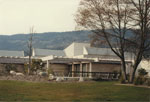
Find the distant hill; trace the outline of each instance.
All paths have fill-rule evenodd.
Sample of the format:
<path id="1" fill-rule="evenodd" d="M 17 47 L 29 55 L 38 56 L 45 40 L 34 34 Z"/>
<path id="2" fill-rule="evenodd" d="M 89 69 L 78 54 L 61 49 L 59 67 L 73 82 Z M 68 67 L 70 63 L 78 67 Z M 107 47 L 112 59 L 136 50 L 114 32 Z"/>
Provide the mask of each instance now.
<path id="1" fill-rule="evenodd" d="M 33 47 L 35 48 L 52 49 L 63 49 L 73 42 L 89 42 L 89 40 L 90 40 L 88 36 L 91 33 L 88 31 L 72 31 L 68 32 L 50 32 L 40 33 L 34 34 L 33 41 Z M 27 42 L 29 38 L 29 34 L 17 34 L 15 35 L 10 35 L 12 36 L 4 35 L 0 35 L 0 50 L 22 50 L 27 51 Z"/>

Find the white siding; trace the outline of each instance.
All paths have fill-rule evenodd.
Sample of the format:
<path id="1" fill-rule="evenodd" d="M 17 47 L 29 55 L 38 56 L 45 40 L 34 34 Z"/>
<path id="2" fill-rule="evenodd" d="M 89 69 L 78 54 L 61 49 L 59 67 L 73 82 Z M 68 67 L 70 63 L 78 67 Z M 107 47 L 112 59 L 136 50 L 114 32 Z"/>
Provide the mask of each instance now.
<path id="1" fill-rule="evenodd" d="M 68 46 L 68 47 L 64 49 L 64 51 L 67 57 L 73 57 L 74 55 L 74 43 L 72 43 L 72 44 Z"/>
<path id="2" fill-rule="evenodd" d="M 35 57 L 35 49 L 33 49 L 32 52 L 32 56 Z"/>
<path id="3" fill-rule="evenodd" d="M 87 49 L 84 47 L 83 50 L 83 55 L 88 55 Z"/>
<path id="4" fill-rule="evenodd" d="M 83 55 L 83 48 L 86 47 L 90 47 L 90 44 L 88 43 L 74 43 L 74 56 L 81 55 Z"/>
<path id="5" fill-rule="evenodd" d="M 90 47 L 90 44 L 88 43 L 72 43 L 72 44 L 65 49 L 64 49 L 66 56 L 71 57 L 78 56 L 79 55 L 83 55 L 83 51 L 84 53 L 83 48 L 86 47 Z"/>

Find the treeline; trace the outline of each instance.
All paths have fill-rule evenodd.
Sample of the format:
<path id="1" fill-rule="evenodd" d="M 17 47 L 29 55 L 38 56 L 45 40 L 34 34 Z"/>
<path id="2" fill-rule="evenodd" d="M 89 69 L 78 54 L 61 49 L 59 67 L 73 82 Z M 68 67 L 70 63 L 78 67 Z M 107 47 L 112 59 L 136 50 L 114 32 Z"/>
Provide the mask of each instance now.
<path id="1" fill-rule="evenodd" d="M 90 32 L 88 31 L 71 31 L 69 32 L 50 32 L 40 33 L 34 34 L 33 41 L 33 47 L 35 48 L 52 49 L 63 49 L 73 42 L 89 42 L 90 38 L 89 37 Z M 4 35 L 0 35 L 0 50 L 25 50 L 26 52 L 27 48 L 27 42 L 29 38 L 29 34 L 18 34 L 14 35 L 10 35 L 12 36 Z"/>

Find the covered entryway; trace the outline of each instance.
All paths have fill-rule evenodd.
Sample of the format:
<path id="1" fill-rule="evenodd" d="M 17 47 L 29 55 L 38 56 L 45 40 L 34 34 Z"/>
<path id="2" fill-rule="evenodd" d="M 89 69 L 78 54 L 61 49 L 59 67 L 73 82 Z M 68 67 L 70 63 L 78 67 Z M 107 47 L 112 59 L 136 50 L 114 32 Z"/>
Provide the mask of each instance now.
<path id="1" fill-rule="evenodd" d="M 93 61 L 94 60 L 82 59 L 66 58 L 54 58 L 56 59 L 48 60 L 46 61 L 47 65 L 46 63 L 47 72 L 49 69 L 53 70 L 54 74 L 56 75 L 68 77 L 91 77 L 91 74 L 88 72 L 92 72 L 92 65 L 91 65 Z"/>

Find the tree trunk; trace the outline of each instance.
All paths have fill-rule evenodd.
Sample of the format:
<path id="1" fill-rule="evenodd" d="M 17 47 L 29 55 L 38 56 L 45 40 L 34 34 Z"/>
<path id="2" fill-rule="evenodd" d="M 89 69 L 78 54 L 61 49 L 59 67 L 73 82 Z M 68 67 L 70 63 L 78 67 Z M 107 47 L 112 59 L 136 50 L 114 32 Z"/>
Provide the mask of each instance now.
<path id="1" fill-rule="evenodd" d="M 130 83 L 133 83 L 135 78 L 135 74 L 140 61 L 138 61 L 138 63 L 137 61 L 133 67 L 133 70 L 131 74 L 130 81 Z"/>
<path id="2" fill-rule="evenodd" d="M 31 64 L 31 56 L 29 56 L 29 61 L 28 72 L 28 76 L 30 74 Z"/>
<path id="3" fill-rule="evenodd" d="M 133 67 L 133 71 L 132 71 L 130 79 L 130 83 L 133 83 L 135 78 L 135 74 L 138 66 L 141 61 L 141 59 L 140 59 L 136 60 L 136 61 Z"/>
<path id="4" fill-rule="evenodd" d="M 28 67 L 28 76 L 30 72 L 30 67 Z"/>
<path id="5" fill-rule="evenodd" d="M 136 70 L 133 69 L 132 75 L 131 75 L 130 79 L 130 83 L 133 83 L 135 78 L 135 74 Z"/>
<path id="6" fill-rule="evenodd" d="M 124 60 L 121 61 L 122 67 L 122 71 L 123 77 L 125 81 L 128 80 L 126 73 L 126 65 Z"/>

